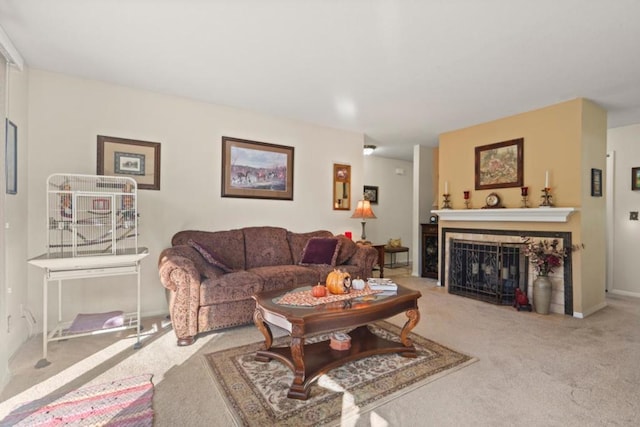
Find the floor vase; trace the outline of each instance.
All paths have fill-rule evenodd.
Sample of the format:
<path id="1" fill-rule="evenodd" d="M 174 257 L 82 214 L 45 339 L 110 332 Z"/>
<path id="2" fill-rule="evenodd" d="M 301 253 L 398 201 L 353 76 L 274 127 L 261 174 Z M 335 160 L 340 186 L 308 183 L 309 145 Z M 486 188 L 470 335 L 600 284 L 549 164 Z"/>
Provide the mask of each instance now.
<path id="1" fill-rule="evenodd" d="M 542 276 L 537 276 L 533 283 L 533 302 L 536 313 L 543 314 L 549 314 L 550 308 L 552 288 L 552 284 L 550 279 L 548 276 L 544 276 L 540 275 Z"/>

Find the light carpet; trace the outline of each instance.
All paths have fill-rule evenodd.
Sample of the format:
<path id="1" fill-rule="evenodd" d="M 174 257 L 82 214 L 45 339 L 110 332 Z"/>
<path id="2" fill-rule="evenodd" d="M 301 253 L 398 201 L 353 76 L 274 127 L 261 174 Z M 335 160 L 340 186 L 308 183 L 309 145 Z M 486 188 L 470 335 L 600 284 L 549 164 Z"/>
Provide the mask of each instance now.
<path id="1" fill-rule="evenodd" d="M 348 422 L 373 409 L 414 389 L 472 363 L 476 360 L 411 332 L 410 336 L 417 350 L 417 358 L 406 358 L 396 354 L 377 355 L 350 362 L 328 372 L 311 385 L 309 400 L 304 401 L 286 398 L 293 378 L 292 371 L 275 359 L 267 363 L 254 361 L 255 352 L 263 348 L 264 343 L 260 342 L 211 353 L 205 355 L 213 379 L 233 416 L 237 425 L 250 426 L 276 425 L 282 426 L 330 425 Z M 401 328 L 385 321 L 369 326 L 373 332 L 387 339 L 398 341 Z M 287 336 L 274 340 L 274 346 L 287 345 Z M 316 337 L 321 340 L 327 337 Z"/>
<path id="2" fill-rule="evenodd" d="M 153 411 L 152 407 L 153 387 L 151 380 L 152 374 L 145 374 L 78 389 L 62 395 L 50 396 L 27 403 L 12 411 L 7 417 L 0 421 L 0 426 L 83 426 L 144 427 L 153 425 Z"/>

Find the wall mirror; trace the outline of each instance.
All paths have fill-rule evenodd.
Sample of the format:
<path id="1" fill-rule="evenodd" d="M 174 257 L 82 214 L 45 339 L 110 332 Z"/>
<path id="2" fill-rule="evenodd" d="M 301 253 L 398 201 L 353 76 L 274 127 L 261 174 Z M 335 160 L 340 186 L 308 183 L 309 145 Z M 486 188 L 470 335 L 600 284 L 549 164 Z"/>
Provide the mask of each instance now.
<path id="1" fill-rule="evenodd" d="M 350 210 L 351 195 L 350 180 L 351 176 L 350 165 L 338 164 L 334 164 L 333 175 L 333 210 Z"/>

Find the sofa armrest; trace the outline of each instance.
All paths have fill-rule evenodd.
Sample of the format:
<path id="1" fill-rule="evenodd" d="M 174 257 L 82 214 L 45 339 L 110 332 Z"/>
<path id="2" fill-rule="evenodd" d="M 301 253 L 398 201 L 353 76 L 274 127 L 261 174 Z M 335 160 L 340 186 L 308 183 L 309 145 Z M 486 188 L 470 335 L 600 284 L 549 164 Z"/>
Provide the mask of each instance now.
<path id="1" fill-rule="evenodd" d="M 372 246 L 358 244 L 358 249 L 345 264 L 358 266 L 362 278 L 367 278 L 372 277 L 372 271 L 378 260 L 378 251 Z"/>
<path id="2" fill-rule="evenodd" d="M 163 286 L 171 291 L 169 306 L 170 314 L 174 330 L 179 340 L 179 343 L 190 344 L 197 333 L 198 327 L 198 311 L 200 304 L 200 289 L 202 277 L 216 277 L 222 275 L 222 271 L 206 263 L 199 253 L 189 246 L 182 245 L 164 249 L 159 256 L 158 265 L 160 279 Z"/>

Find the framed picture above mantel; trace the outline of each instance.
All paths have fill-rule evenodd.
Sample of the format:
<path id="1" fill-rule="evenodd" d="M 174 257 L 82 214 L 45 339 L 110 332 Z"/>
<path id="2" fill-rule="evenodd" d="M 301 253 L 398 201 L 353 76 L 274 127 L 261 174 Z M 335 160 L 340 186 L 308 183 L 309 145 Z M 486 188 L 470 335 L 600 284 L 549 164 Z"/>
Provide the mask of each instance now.
<path id="1" fill-rule="evenodd" d="M 475 190 L 516 187 L 522 187 L 524 174 L 523 165 L 523 146 L 524 138 L 510 140 L 487 145 L 475 147 Z"/>

